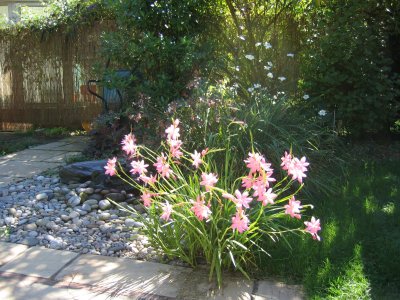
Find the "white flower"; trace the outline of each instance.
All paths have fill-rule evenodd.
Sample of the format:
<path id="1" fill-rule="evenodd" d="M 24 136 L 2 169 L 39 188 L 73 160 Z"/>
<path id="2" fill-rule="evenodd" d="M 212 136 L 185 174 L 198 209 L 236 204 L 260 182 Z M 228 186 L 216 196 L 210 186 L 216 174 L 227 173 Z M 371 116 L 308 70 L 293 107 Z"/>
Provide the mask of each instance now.
<path id="1" fill-rule="evenodd" d="M 273 74 L 270 72 L 266 75 L 270 78 L 273 78 Z"/>
<path id="2" fill-rule="evenodd" d="M 267 61 L 267 65 L 271 67 L 273 66 L 273 65 L 271 61 L 269 61 L 268 63 Z"/>
<path id="3" fill-rule="evenodd" d="M 239 39 L 244 40 L 245 40 L 245 37 L 241 35 L 240 37 L 239 35 Z"/>
<path id="4" fill-rule="evenodd" d="M 311 97 L 307 94 L 305 94 L 303 97 L 304 100 L 307 100 Z"/>
<path id="5" fill-rule="evenodd" d="M 247 89 L 249 93 L 250 93 L 254 92 L 254 88 L 252 87 L 251 87 Z"/>
<path id="6" fill-rule="evenodd" d="M 240 71 L 240 66 L 236 66 L 235 69 L 236 71 Z"/>
<path id="7" fill-rule="evenodd" d="M 261 86 L 261 85 L 257 83 L 253 85 L 254 87 L 254 89 L 260 88 Z"/>
<path id="8" fill-rule="evenodd" d="M 257 47 L 261 46 L 263 44 L 260 42 L 258 42 L 254 45 Z"/>
<path id="9" fill-rule="evenodd" d="M 246 54 L 248 55 L 245 55 L 245 59 L 246 58 L 249 60 L 253 60 L 256 58 L 252 55 L 250 54 Z"/>
<path id="10" fill-rule="evenodd" d="M 293 59 L 294 55 L 293 53 L 289 53 L 288 52 L 287 57 L 292 57 Z"/>
<path id="11" fill-rule="evenodd" d="M 265 71 L 266 70 L 270 70 L 272 68 L 269 66 L 264 66 Z"/>
<path id="12" fill-rule="evenodd" d="M 265 48 L 268 49 L 272 48 L 272 46 L 269 42 L 265 42 L 264 45 Z"/>
<path id="13" fill-rule="evenodd" d="M 244 26 L 242 25 L 238 27 L 242 30 L 244 30 Z"/>
<path id="14" fill-rule="evenodd" d="M 318 112 L 319 116 L 325 116 L 327 113 L 327 111 L 325 110 L 321 110 Z"/>
<path id="15" fill-rule="evenodd" d="M 286 78 L 282 76 L 278 77 L 278 78 L 281 82 L 285 80 L 286 80 Z"/>

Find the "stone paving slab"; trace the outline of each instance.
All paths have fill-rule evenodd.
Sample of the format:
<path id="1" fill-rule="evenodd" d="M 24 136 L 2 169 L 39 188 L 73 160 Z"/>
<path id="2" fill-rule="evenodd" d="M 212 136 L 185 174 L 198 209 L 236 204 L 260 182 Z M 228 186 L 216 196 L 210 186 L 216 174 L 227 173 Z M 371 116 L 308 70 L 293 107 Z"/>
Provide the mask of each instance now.
<path id="1" fill-rule="evenodd" d="M 32 276 L 37 276 L 46 278 L 50 278 L 51 276 L 56 274 L 65 264 L 69 263 L 72 259 L 76 258 L 80 254 L 67 251 L 62 251 L 44 248 L 45 247 L 33 247 L 23 252 L 12 260 L 1 267 L 0 271 L 5 272 L 9 272 L 27 275 Z"/>
<path id="2" fill-rule="evenodd" d="M 208 279 L 209 275 L 205 270 L 194 270 L 191 275 L 185 279 L 185 282 L 178 294 L 177 299 L 200 300 L 200 299 L 215 300 L 252 300 L 253 281 L 245 279 L 242 277 L 234 276 L 229 274 L 225 274 L 223 280 L 221 289 L 218 289 L 215 282 L 210 283 Z"/>
<path id="3" fill-rule="evenodd" d="M 26 299 L 35 300 L 69 300 L 73 299 L 80 300 L 124 300 L 133 299 L 132 297 L 120 296 L 113 296 L 105 293 L 97 292 L 92 292 L 84 289 L 69 287 L 62 287 L 47 285 L 40 283 L 31 283 L 30 280 L 22 280 L 18 278 L 12 278 L 14 279 L 7 278 L 5 279 L 0 277 L 0 299 L 15 300 L 28 300 Z"/>
<path id="4" fill-rule="evenodd" d="M 27 149 L 22 151 L 21 151 L 4 156 L 4 159 L 8 160 L 10 163 L 10 161 L 31 162 L 37 162 L 44 161 L 51 158 L 56 156 L 65 154 L 68 152 L 65 150 L 57 150 L 59 151 L 51 150 L 53 151 L 45 150 L 39 150 Z"/>
<path id="5" fill-rule="evenodd" d="M 38 174 L 49 169 L 54 168 L 60 165 L 60 163 L 48 162 L 27 162 L 9 161 L 0 165 L 0 173 L 3 177 L 7 176 L 9 178 L 5 178 L 4 181 L 12 182 L 15 178 L 27 178 Z"/>
<path id="6" fill-rule="evenodd" d="M 8 243 L 4 242 L 0 242 L 0 266 L 10 261 L 20 254 L 28 249 L 28 246 L 19 244 Z M 5 299 L 3 298 L 0 297 L 0 299 Z"/>
<path id="7" fill-rule="evenodd" d="M 185 277 L 190 276 L 191 269 L 163 264 L 126 259 L 93 255 L 82 255 L 77 259 L 61 271 L 55 278 L 57 280 L 96 286 L 106 290 L 109 293 L 117 294 L 146 293 L 165 297 L 174 298 L 178 295 L 178 291 L 183 287 Z"/>
<path id="8" fill-rule="evenodd" d="M 287 285 L 281 282 L 270 280 L 266 280 L 262 281 L 257 281 L 257 289 L 254 296 L 254 300 L 262 300 L 266 299 L 271 300 L 301 300 L 304 296 L 301 287 L 296 285 Z"/>
<path id="9" fill-rule="evenodd" d="M 65 159 L 67 159 L 71 157 L 76 156 L 81 154 L 81 152 L 66 152 L 66 153 L 59 155 L 53 157 L 45 160 L 43 161 L 48 162 L 55 162 L 64 163 Z"/>
<path id="10" fill-rule="evenodd" d="M 51 151 L 56 150 L 56 151 L 63 147 L 64 146 L 69 144 L 69 142 L 68 141 L 60 140 L 62 141 L 53 142 L 36 146 L 30 148 L 30 150 L 47 150 Z"/>

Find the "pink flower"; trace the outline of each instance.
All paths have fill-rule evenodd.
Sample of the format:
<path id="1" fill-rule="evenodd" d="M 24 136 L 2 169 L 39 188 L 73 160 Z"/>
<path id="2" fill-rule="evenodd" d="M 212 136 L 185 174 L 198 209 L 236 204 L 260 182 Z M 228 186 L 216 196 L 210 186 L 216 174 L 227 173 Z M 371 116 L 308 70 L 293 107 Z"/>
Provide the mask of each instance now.
<path id="1" fill-rule="evenodd" d="M 151 185 L 155 183 L 156 181 L 157 183 L 157 175 L 149 176 L 147 176 L 143 174 L 142 173 L 139 177 L 139 179 L 143 181 L 146 184 L 151 184 Z"/>
<path id="2" fill-rule="evenodd" d="M 178 128 L 179 124 L 179 120 L 177 119 L 175 120 L 174 120 L 172 125 L 168 127 L 165 131 L 166 134 L 167 132 L 167 140 L 178 140 L 180 136 L 179 131 L 181 130 Z"/>
<path id="3" fill-rule="evenodd" d="M 289 214 L 292 217 L 299 219 L 301 218 L 300 211 L 301 207 L 302 209 L 301 203 L 300 201 L 296 201 L 293 195 L 291 199 L 290 199 L 288 204 L 284 206 L 285 208 L 285 214 Z"/>
<path id="4" fill-rule="evenodd" d="M 193 160 L 192 165 L 197 169 L 202 162 L 201 158 L 201 154 L 196 151 L 198 150 L 195 150 L 193 154 L 190 154 L 190 155 Z"/>
<path id="5" fill-rule="evenodd" d="M 249 204 L 253 199 L 250 197 L 248 197 L 248 192 L 246 191 L 242 193 L 238 190 L 235 191 L 236 201 L 233 202 L 235 202 L 237 207 L 240 207 L 249 208 Z"/>
<path id="6" fill-rule="evenodd" d="M 312 235 L 313 239 L 318 239 L 316 240 L 320 241 L 320 238 L 317 233 L 320 229 L 321 230 L 320 224 L 320 220 L 318 218 L 317 220 L 313 217 L 312 216 L 311 221 L 307 221 L 303 223 L 307 226 L 306 231 L 307 232 L 308 232 Z"/>
<path id="7" fill-rule="evenodd" d="M 166 221 L 168 221 L 170 218 L 171 213 L 173 212 L 172 207 L 169 203 L 170 202 L 166 201 L 165 204 L 162 204 L 162 208 L 163 212 L 161 216 L 161 218 L 165 220 Z"/>
<path id="8" fill-rule="evenodd" d="M 164 153 L 161 153 L 161 156 L 157 157 L 157 162 L 153 164 L 155 166 L 157 171 L 162 177 L 166 177 L 169 178 L 172 173 L 172 170 L 170 170 L 170 167 L 166 160 L 166 155 L 165 157 Z"/>
<path id="9" fill-rule="evenodd" d="M 123 145 L 122 150 L 128 155 L 135 155 L 136 153 L 137 145 L 134 143 L 136 143 L 136 139 L 134 135 L 131 133 L 130 132 L 127 136 L 126 134 L 121 144 Z"/>
<path id="10" fill-rule="evenodd" d="M 252 188 L 254 183 L 254 179 L 252 175 L 249 175 L 243 178 L 242 179 L 242 187 L 247 188 L 245 189 L 249 189 Z"/>
<path id="11" fill-rule="evenodd" d="M 133 174 L 137 174 L 141 175 L 145 173 L 147 173 L 147 167 L 150 165 L 146 164 L 145 164 L 144 160 L 140 160 L 142 161 L 132 161 L 131 163 L 132 169 L 129 171 Z"/>
<path id="12" fill-rule="evenodd" d="M 232 224 L 231 228 L 234 230 L 237 229 L 239 233 L 241 233 L 247 230 L 248 230 L 248 225 L 249 221 L 247 217 L 240 208 L 236 213 L 234 217 L 232 217 Z"/>
<path id="13" fill-rule="evenodd" d="M 170 146 L 170 152 L 172 156 L 173 157 L 179 159 L 183 154 L 181 150 L 180 151 L 181 144 L 182 146 L 182 141 L 178 140 L 169 140 L 168 142 Z"/>
<path id="14" fill-rule="evenodd" d="M 243 161 L 247 164 L 246 165 L 250 170 L 250 174 L 263 170 L 267 172 L 271 171 L 270 166 L 272 165 L 268 163 L 266 163 L 264 156 L 259 154 L 260 153 L 249 153 L 249 156 L 247 160 L 245 160 Z"/>
<path id="15" fill-rule="evenodd" d="M 307 162 L 305 157 L 303 157 L 299 160 L 297 157 L 293 158 L 288 168 L 288 174 L 291 175 L 292 175 L 292 180 L 296 180 L 297 179 L 299 183 L 302 183 L 302 178 L 307 176 L 305 175 L 307 174 L 303 173 L 307 171 L 307 166 L 310 164 Z"/>
<path id="16" fill-rule="evenodd" d="M 281 157 L 282 163 L 281 165 L 283 170 L 288 170 L 292 160 L 292 155 L 289 153 L 287 153 L 286 150 L 283 157 Z"/>
<path id="17" fill-rule="evenodd" d="M 113 176 L 115 175 L 117 171 L 116 170 L 116 164 L 117 158 L 115 157 L 111 158 L 113 159 L 108 159 L 107 165 L 105 167 L 104 165 L 105 173 L 106 174 Z"/>
<path id="18" fill-rule="evenodd" d="M 201 151 L 201 156 L 203 157 L 208 153 L 209 149 L 207 148 Z"/>
<path id="19" fill-rule="evenodd" d="M 232 201 L 236 204 L 237 208 L 243 208 L 241 207 L 248 208 L 249 208 L 249 204 L 253 199 L 250 197 L 248 197 L 248 192 L 246 191 L 242 193 L 238 190 L 235 191 L 235 196 L 232 195 L 228 193 L 223 193 L 222 196 L 223 197 Z"/>
<path id="20" fill-rule="evenodd" d="M 214 186 L 217 182 L 218 180 L 216 176 L 212 173 L 207 174 L 203 172 L 201 176 L 202 180 L 199 184 L 205 186 L 206 191 L 210 191 L 210 188 Z"/>
<path id="21" fill-rule="evenodd" d="M 192 201 L 193 205 L 193 206 L 191 209 L 199 220 L 201 221 L 204 219 L 208 219 L 211 214 L 211 210 L 210 210 L 209 206 L 205 205 L 205 203 L 203 199 L 202 199 L 199 195 L 196 202 Z"/>
<path id="22" fill-rule="evenodd" d="M 152 198 L 150 197 L 154 196 L 150 193 L 144 192 L 141 196 L 141 200 L 143 201 L 144 205 L 144 206 L 148 207 L 152 204 L 151 203 Z"/>
<path id="23" fill-rule="evenodd" d="M 274 200 L 277 196 L 276 194 L 272 193 L 272 188 L 267 189 L 269 190 L 262 192 L 264 193 L 258 194 L 258 198 L 257 201 L 262 201 L 262 205 L 265 206 L 269 203 L 272 204 L 274 204 Z"/>

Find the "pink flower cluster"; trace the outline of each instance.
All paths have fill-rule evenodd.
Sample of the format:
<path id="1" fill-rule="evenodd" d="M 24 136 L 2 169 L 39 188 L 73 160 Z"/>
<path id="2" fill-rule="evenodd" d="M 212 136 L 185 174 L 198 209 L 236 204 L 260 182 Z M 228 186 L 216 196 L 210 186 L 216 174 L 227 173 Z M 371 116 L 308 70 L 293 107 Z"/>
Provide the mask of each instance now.
<path id="1" fill-rule="evenodd" d="M 253 200 L 260 202 L 263 207 L 274 203 L 278 195 L 274 193 L 272 185 L 276 180 L 273 176 L 273 170 L 262 154 L 258 153 L 250 153 L 244 161 L 249 171 L 247 175 L 241 179 L 243 191 L 236 189 L 233 195 L 222 191 L 222 197 L 234 203 L 236 207 L 235 215 L 231 219 L 231 229 L 242 233 L 248 230 L 250 221 L 245 211 L 251 209 Z M 182 164 L 179 160 L 184 155 L 181 146 L 179 121 L 177 118 L 165 131 L 167 144 L 169 148 L 168 156 L 163 152 L 155 158 L 154 166 L 157 172 L 156 176 L 148 173 L 148 164 L 140 156 L 136 142 L 135 136 L 131 133 L 125 136 L 122 142 L 122 149 L 131 160 L 130 164 L 131 168 L 130 173 L 138 177 L 145 185 L 149 185 L 154 188 L 158 180 L 158 176 L 162 178 L 176 180 L 178 173 L 174 174 L 170 164 Z M 218 181 L 218 175 L 213 173 L 201 172 L 201 180 L 199 184 L 205 189 L 196 200 L 190 200 L 190 209 L 199 221 L 208 220 L 212 214 L 210 200 L 206 205 L 205 196 L 208 192 L 213 196 L 214 190 L 220 193 L 221 189 L 215 187 Z M 291 153 L 285 152 L 281 160 L 282 169 L 286 171 L 293 181 L 297 180 L 301 185 L 308 169 L 309 164 L 304 156 L 300 159 L 293 157 Z M 295 199 L 294 194 L 284 207 L 284 213 L 293 218 L 301 219 L 301 211 L 303 207 L 300 201 Z M 306 227 L 305 231 L 311 234 L 313 238 L 319 240 L 318 231 L 321 230 L 320 221 L 312 217 L 310 221 L 303 222 Z M 191 159 L 186 158 L 196 170 L 204 163 L 203 158 L 208 152 L 208 148 L 200 152 L 188 153 Z M 173 207 L 182 204 L 171 204 L 166 200 L 160 207 L 162 211 L 160 218 L 166 221 L 170 220 L 174 211 Z M 151 207 L 154 197 L 160 196 L 146 188 L 141 195 L 144 207 Z M 116 167 L 117 157 L 110 158 L 105 167 L 105 173 L 111 176 L 118 175 Z"/>
<path id="2" fill-rule="evenodd" d="M 294 157 L 289 153 L 285 152 L 284 156 L 281 158 L 282 162 L 281 165 L 283 170 L 287 170 L 288 174 L 288 175 L 292 176 L 292 180 L 296 180 L 297 179 L 299 183 L 302 183 L 304 177 L 307 177 L 305 173 L 308 169 L 309 163 L 307 162 L 305 156 L 300 159 Z"/>

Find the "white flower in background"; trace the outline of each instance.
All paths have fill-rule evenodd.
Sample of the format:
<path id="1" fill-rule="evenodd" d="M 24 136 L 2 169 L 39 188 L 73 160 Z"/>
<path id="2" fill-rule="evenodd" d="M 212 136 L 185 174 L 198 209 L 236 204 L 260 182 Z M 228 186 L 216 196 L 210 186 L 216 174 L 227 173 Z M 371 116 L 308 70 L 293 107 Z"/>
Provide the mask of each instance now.
<path id="1" fill-rule="evenodd" d="M 270 70 L 272 68 L 269 66 L 264 66 L 265 71 L 266 70 Z"/>
<path id="2" fill-rule="evenodd" d="M 292 57 L 293 59 L 294 55 L 293 53 L 289 53 L 288 52 L 287 57 Z"/>
<path id="3" fill-rule="evenodd" d="M 263 44 L 260 42 L 258 42 L 254 45 L 257 47 L 261 46 Z"/>
<path id="4" fill-rule="evenodd" d="M 238 83 L 234 83 L 233 86 L 234 88 L 238 88 L 239 87 Z"/>
<path id="5" fill-rule="evenodd" d="M 236 71 L 240 71 L 240 66 L 236 66 L 235 69 Z"/>
<path id="6" fill-rule="evenodd" d="M 271 67 L 273 66 L 273 65 L 271 61 L 269 61 L 268 63 L 267 61 L 267 65 Z"/>
<path id="7" fill-rule="evenodd" d="M 241 25 L 238 27 L 242 30 L 244 30 L 244 26 L 242 25 Z"/>
<path id="8" fill-rule="evenodd" d="M 270 71 L 267 75 L 267 77 L 272 78 L 273 78 L 273 75 Z"/>
<path id="9" fill-rule="evenodd" d="M 246 54 L 248 55 L 245 55 L 245 59 L 246 58 L 249 60 L 253 60 L 256 58 L 252 55 L 250 54 Z"/>
<path id="10" fill-rule="evenodd" d="M 241 35 L 240 37 L 239 35 L 239 39 L 243 40 L 244 42 L 245 38 L 245 37 Z"/>
<path id="11" fill-rule="evenodd" d="M 285 80 L 286 80 L 286 78 L 282 76 L 278 77 L 278 78 L 281 82 Z"/>
<path id="12" fill-rule="evenodd" d="M 261 85 L 257 83 L 253 85 L 254 89 L 261 88 Z"/>
<path id="13" fill-rule="evenodd" d="M 265 42 L 264 45 L 265 48 L 268 49 L 272 48 L 272 46 L 269 42 Z"/>
<path id="14" fill-rule="evenodd" d="M 252 87 L 248 88 L 247 90 L 249 93 L 253 93 L 254 92 L 254 88 Z"/>
<path id="15" fill-rule="evenodd" d="M 303 97 L 304 100 L 307 100 L 311 97 L 307 94 L 305 94 Z"/>
<path id="16" fill-rule="evenodd" d="M 327 112 L 326 110 L 321 110 L 318 112 L 319 116 L 326 116 Z"/>

